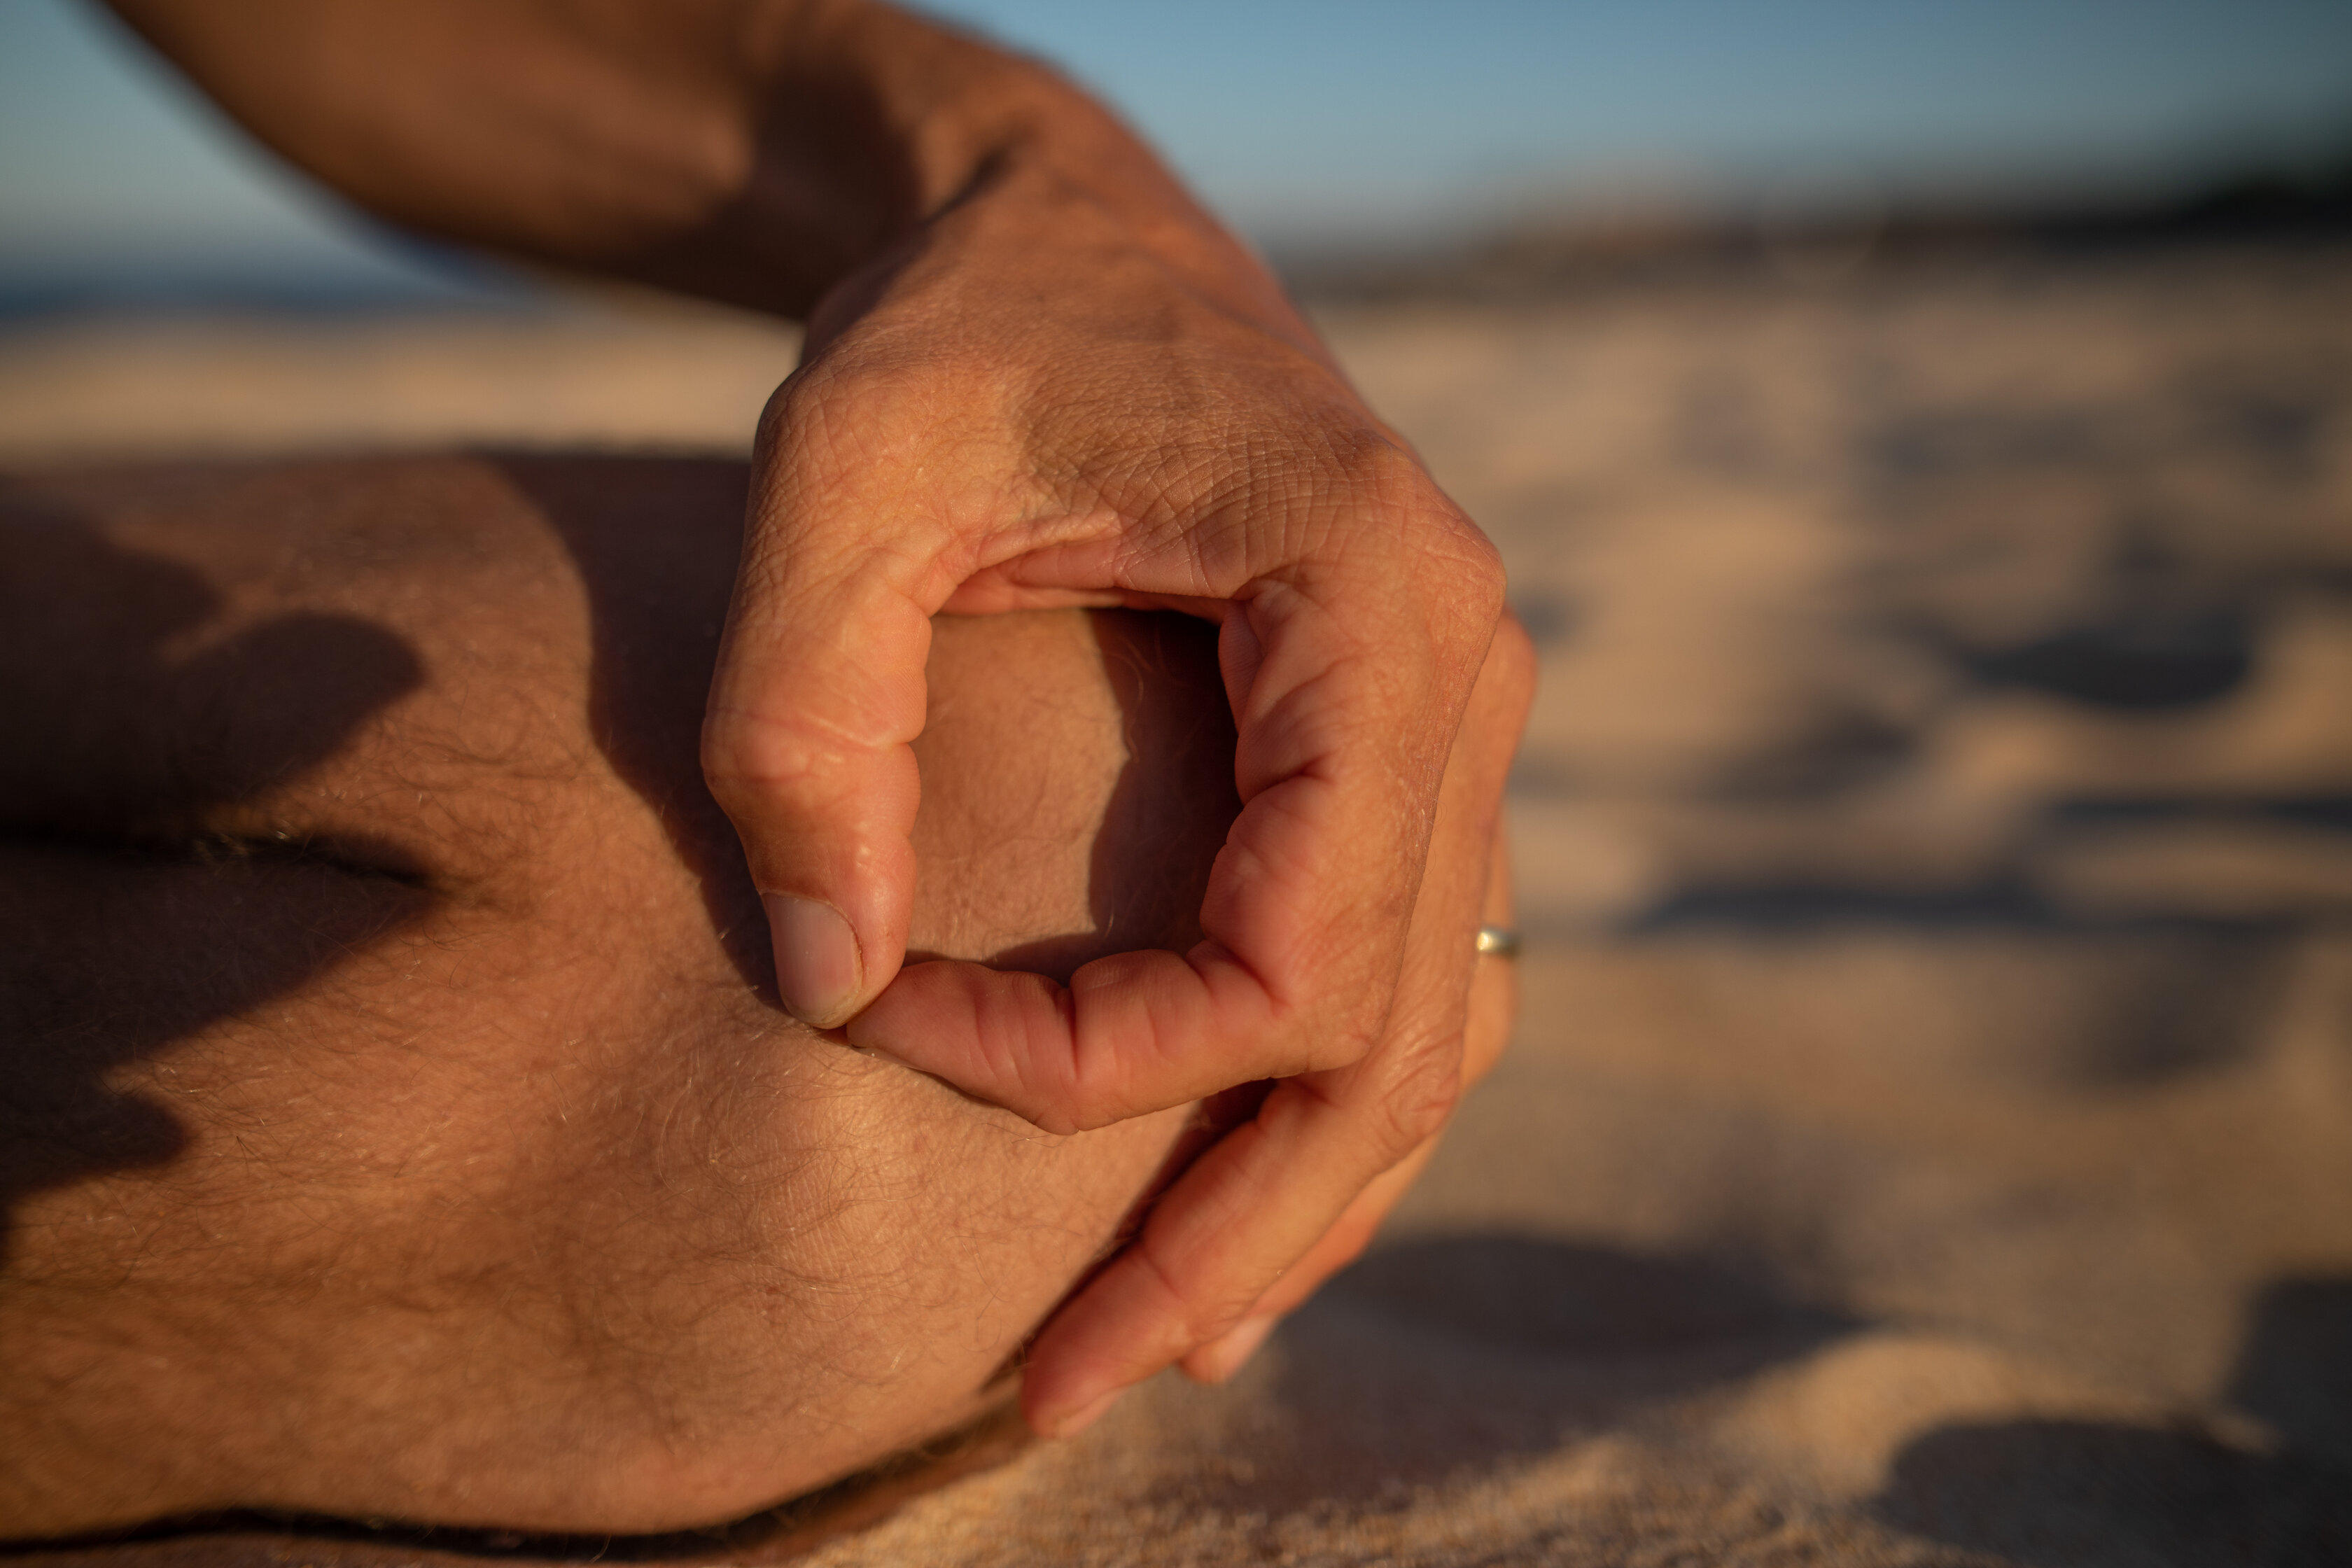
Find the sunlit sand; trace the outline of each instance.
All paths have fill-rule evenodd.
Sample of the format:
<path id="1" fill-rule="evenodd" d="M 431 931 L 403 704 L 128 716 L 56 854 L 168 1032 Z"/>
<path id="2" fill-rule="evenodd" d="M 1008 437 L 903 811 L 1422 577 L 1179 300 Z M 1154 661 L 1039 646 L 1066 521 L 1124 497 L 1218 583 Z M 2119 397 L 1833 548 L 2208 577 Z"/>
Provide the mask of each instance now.
<path id="1" fill-rule="evenodd" d="M 1528 946 L 1520 1035 L 1372 1256 L 1293 1319 L 1236 1384 L 1212 1391 L 1162 1377 L 1071 1444 L 979 1446 L 930 1479 L 866 1493 L 826 1526 L 665 1544 L 662 1554 L 856 1564 L 1612 1562 L 2172 1563 L 2352 1561 L 2352 293 L 2344 253 L 2313 248 L 1932 258 L 1825 281 L 1759 277 L 1612 285 L 1515 307 L 1409 300 L 1332 310 L 1324 322 L 1360 384 L 1502 545 L 1545 675 L 1512 800 Z M 593 307 L 522 317 L 29 324 L 0 333 L 0 462 L 486 442 L 743 450 L 763 397 L 793 360 L 791 333 L 720 314 Z M 93 1547 L 74 1559 L 414 1563 L 454 1543 L 355 1533 Z"/>

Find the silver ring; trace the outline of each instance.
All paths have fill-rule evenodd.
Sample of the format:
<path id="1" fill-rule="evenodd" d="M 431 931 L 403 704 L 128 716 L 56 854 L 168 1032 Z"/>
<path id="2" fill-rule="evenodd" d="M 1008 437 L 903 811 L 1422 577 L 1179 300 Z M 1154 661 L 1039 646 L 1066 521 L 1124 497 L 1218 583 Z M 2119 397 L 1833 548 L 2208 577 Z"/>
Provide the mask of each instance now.
<path id="1" fill-rule="evenodd" d="M 1514 960 L 1520 954 L 1521 934 L 1513 928 L 1492 925 L 1481 925 L 1476 935 L 1475 947 L 1477 954 Z"/>

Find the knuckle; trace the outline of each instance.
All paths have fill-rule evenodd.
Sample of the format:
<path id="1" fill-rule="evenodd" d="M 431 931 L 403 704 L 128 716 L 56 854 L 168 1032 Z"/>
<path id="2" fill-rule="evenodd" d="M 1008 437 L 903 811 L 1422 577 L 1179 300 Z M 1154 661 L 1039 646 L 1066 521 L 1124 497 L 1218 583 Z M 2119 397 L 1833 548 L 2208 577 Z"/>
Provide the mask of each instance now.
<path id="1" fill-rule="evenodd" d="M 1357 482 L 1372 494 L 1421 512 L 1435 503 L 1438 510 L 1452 510 L 1417 458 L 1406 447 L 1367 423 L 1345 449 L 1344 459 Z"/>
<path id="2" fill-rule="evenodd" d="M 1377 1133 L 1382 1152 L 1391 1163 L 1442 1131 L 1458 1102 L 1462 1090 L 1460 1069 L 1452 1054 L 1433 1049 L 1415 1053 L 1394 1076 L 1379 1101 L 1380 1119 Z"/>
<path id="3" fill-rule="evenodd" d="M 1359 408 L 1325 410 L 1316 425 L 1300 432 L 1291 444 L 1297 455 L 1308 458 L 1307 472 L 1322 485 L 1331 486 L 1356 504 L 1384 510 L 1406 521 L 1415 530 L 1433 524 L 1443 527 L 1467 521 L 1434 482 L 1415 453 Z"/>
<path id="4" fill-rule="evenodd" d="M 724 805 L 733 799 L 767 799 L 797 797 L 840 760 L 841 748 L 787 715 L 733 711 L 713 714 L 704 722 L 699 756 L 706 784 Z"/>
<path id="5" fill-rule="evenodd" d="M 1114 1118 L 1101 1117 L 1087 1110 L 1073 1110 L 1049 1105 L 1032 1110 L 1021 1110 L 1020 1113 L 1042 1131 L 1055 1138 L 1069 1138 L 1109 1125 Z"/>
<path id="6" fill-rule="evenodd" d="M 897 427 L 894 387 L 889 378 L 857 374 L 829 357 L 805 365 L 780 384 L 763 405 L 755 431 L 755 448 L 774 473 L 827 474 L 838 468 L 856 469 L 870 447 Z"/>
<path id="7" fill-rule="evenodd" d="M 827 364 L 816 363 L 800 369 L 779 384 L 765 401 L 754 429 L 757 448 L 769 451 L 788 445 L 819 420 L 828 401 L 827 393 L 836 377 Z"/>
<path id="8" fill-rule="evenodd" d="M 1365 976 L 1350 987 L 1357 994 L 1339 1007 L 1325 1027 L 1312 1031 L 1297 1054 L 1297 1072 L 1322 1071 L 1349 1068 L 1368 1060 L 1378 1047 L 1395 984 L 1391 975 L 1384 989 Z"/>
<path id="9" fill-rule="evenodd" d="M 1115 1096 L 1075 1082 L 1055 1086 L 1036 1097 L 1034 1109 L 1023 1109 L 1023 1114 L 1041 1130 L 1058 1137 L 1067 1137 L 1111 1127 L 1138 1114 L 1137 1109 Z"/>
<path id="10" fill-rule="evenodd" d="M 765 751 L 758 730 L 740 713 L 714 713 L 705 720 L 700 742 L 700 763 L 707 782 L 715 791 L 744 784 L 765 776 Z"/>
<path id="11" fill-rule="evenodd" d="M 1255 1301 L 1262 1290 L 1264 1281 L 1203 1276 L 1200 1270 L 1182 1267 L 1160 1256 L 1147 1229 L 1144 1242 L 1135 1249 L 1138 1265 L 1148 1273 L 1159 1295 L 1171 1307 L 1171 1343 L 1187 1348 L 1205 1343 L 1233 1327 Z"/>
<path id="12" fill-rule="evenodd" d="M 1439 614 L 1440 639 L 1472 648 L 1483 647 L 1507 613 L 1507 574 L 1499 552 L 1485 531 L 1416 468 L 1418 491 L 1407 503 L 1413 552 L 1426 574 L 1426 600 Z"/>

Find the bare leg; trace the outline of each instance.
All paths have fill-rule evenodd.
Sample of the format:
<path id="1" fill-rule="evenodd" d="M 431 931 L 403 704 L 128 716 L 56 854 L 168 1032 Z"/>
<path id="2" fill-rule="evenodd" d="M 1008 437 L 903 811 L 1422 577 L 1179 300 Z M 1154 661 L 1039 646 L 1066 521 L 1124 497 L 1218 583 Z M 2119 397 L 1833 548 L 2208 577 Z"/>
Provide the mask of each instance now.
<path id="1" fill-rule="evenodd" d="M 695 770 L 695 731 L 735 552 L 743 472 L 723 463 L 453 458 L 16 480 L 0 514 L 0 704 L 14 732 L 0 757 L 0 1201 L 5 1204 L 0 1385 L 0 1519 L 8 1533 L 58 1532 L 231 1504 L 556 1530 L 645 1531 L 730 1516 L 821 1483 L 982 1409 L 1027 1334 L 1114 1239 L 1181 1142 L 1184 1111 L 1065 1140 L 795 1026 L 774 1007 L 757 905 Z M 1230 733 L 1204 631 L 1167 618 L 1068 614 L 941 623 L 931 664 L 917 947 L 1056 970 L 1139 942 L 1181 942 L 1232 805 Z"/>

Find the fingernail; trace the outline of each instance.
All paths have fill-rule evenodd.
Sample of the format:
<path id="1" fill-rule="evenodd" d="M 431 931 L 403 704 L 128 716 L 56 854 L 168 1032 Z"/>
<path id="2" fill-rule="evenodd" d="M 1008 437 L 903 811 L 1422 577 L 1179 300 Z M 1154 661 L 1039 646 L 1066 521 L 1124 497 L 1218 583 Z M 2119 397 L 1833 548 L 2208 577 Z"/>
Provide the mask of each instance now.
<path id="1" fill-rule="evenodd" d="M 1127 1390 L 1115 1388 L 1060 1416 L 1047 1418 L 1044 1424 L 1049 1436 L 1055 1438 L 1072 1437 L 1090 1426 L 1112 1407 Z"/>
<path id="2" fill-rule="evenodd" d="M 1280 1320 L 1272 1314 L 1244 1320 L 1205 1349 L 1201 1381 L 1222 1384 L 1240 1371 L 1262 1346 Z"/>
<path id="3" fill-rule="evenodd" d="M 771 928 L 780 993 L 787 1009 L 803 1021 L 824 1028 L 839 1024 L 857 991 L 860 968 L 856 942 L 849 925 L 829 904 L 795 896 L 772 893 L 762 896 Z"/>

